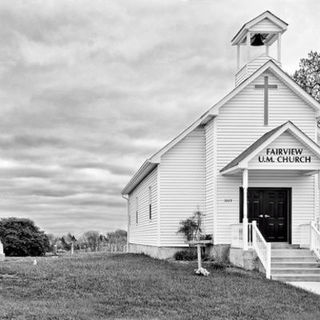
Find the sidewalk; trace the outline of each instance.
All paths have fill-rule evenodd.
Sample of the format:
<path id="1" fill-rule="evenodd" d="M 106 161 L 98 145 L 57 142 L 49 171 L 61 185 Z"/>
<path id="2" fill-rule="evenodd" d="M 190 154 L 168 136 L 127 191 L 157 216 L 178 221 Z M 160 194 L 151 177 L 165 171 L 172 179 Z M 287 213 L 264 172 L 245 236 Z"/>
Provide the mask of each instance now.
<path id="1" fill-rule="evenodd" d="M 303 289 L 314 293 L 320 295 L 320 282 L 286 282 L 289 284 Z"/>

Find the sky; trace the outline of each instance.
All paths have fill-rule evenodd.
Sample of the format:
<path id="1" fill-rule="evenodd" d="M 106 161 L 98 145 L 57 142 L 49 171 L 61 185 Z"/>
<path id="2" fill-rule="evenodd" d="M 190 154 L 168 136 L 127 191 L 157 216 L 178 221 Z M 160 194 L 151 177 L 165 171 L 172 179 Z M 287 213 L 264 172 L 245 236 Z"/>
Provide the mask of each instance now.
<path id="1" fill-rule="evenodd" d="M 104 233 L 127 226 L 126 202 L 120 195 L 121 190 L 144 161 L 189 125 L 233 88 L 236 63 L 236 50 L 229 42 L 243 24 L 266 10 L 271 11 L 289 24 L 287 32 L 282 37 L 282 63 L 284 70 L 291 74 L 298 68 L 300 58 L 306 57 L 309 50 L 320 51 L 319 35 L 320 31 L 320 2 L 316 0 L 247 1 L 219 0 L 102 0 L 27 0 L 0 0 L 0 217 L 23 217 L 32 219 L 43 231 L 60 235 L 70 232 L 77 235 L 89 230 L 95 230 Z"/>

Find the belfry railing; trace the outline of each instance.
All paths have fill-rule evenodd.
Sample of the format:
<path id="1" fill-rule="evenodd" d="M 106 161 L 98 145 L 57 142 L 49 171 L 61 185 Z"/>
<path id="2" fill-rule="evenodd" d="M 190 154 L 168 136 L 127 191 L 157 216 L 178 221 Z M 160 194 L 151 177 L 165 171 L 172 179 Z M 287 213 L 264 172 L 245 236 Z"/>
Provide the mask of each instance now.
<path id="1" fill-rule="evenodd" d="M 257 226 L 256 221 L 252 221 L 252 245 L 265 269 L 267 278 L 270 279 L 271 273 L 271 243 L 266 242 L 260 231 Z"/>
<path id="2" fill-rule="evenodd" d="M 310 230 L 310 250 L 314 252 L 318 259 L 320 259 L 320 233 L 319 229 L 318 229 L 315 221 L 311 221 Z"/>

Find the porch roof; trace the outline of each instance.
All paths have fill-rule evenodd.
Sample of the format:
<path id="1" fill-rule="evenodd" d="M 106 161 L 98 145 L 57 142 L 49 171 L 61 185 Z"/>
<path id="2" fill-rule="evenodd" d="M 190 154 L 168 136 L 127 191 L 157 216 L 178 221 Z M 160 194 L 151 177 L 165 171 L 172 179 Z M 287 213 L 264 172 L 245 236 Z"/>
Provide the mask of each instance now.
<path id="1" fill-rule="evenodd" d="M 220 171 L 222 174 L 226 174 L 232 172 L 237 169 L 244 169 L 248 168 L 248 162 L 264 148 L 271 143 L 283 133 L 288 130 L 301 141 L 306 145 L 320 158 L 320 146 L 316 143 L 307 135 L 300 129 L 289 120 L 281 125 L 269 131 L 263 135 L 246 149 L 224 167 Z"/>

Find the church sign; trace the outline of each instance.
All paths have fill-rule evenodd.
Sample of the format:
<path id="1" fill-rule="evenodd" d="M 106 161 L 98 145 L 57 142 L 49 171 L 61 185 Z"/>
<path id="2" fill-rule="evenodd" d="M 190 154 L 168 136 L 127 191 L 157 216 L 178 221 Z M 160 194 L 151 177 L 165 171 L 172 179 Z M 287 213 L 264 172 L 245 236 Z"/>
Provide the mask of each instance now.
<path id="1" fill-rule="evenodd" d="M 268 148 L 265 150 L 265 154 L 261 155 L 258 156 L 258 162 L 261 163 L 311 163 L 311 156 L 309 155 L 305 155 L 304 153 L 304 149 L 302 148 Z"/>

